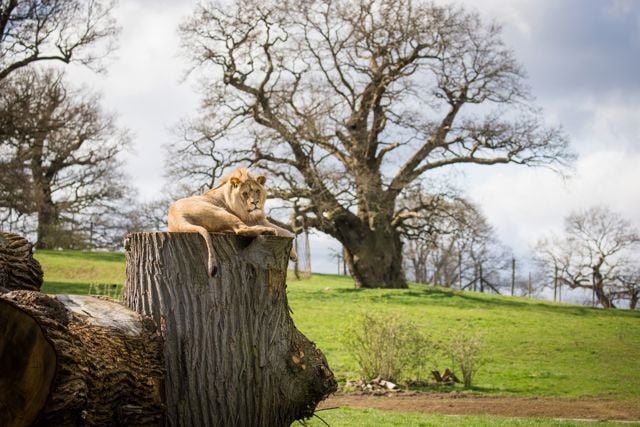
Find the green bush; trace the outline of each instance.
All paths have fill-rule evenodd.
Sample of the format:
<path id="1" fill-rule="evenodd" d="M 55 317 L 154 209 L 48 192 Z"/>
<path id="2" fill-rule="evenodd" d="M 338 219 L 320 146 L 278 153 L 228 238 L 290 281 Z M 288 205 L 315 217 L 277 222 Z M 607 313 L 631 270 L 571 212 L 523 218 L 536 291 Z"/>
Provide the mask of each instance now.
<path id="1" fill-rule="evenodd" d="M 419 330 L 413 322 L 401 319 L 397 315 L 365 314 L 348 333 L 346 341 L 350 351 L 357 361 L 362 377 L 367 380 L 379 377 L 385 380 L 396 382 L 409 379 L 420 379 L 430 361 L 431 342 L 429 336 Z"/>
<path id="2" fill-rule="evenodd" d="M 473 332 L 468 327 L 455 332 L 450 340 L 448 344 L 448 352 L 455 370 L 457 368 L 462 372 L 464 387 L 466 390 L 472 386 L 473 377 L 479 368 L 485 362 L 482 356 L 483 350 L 483 340 L 481 335 L 477 332 Z"/>

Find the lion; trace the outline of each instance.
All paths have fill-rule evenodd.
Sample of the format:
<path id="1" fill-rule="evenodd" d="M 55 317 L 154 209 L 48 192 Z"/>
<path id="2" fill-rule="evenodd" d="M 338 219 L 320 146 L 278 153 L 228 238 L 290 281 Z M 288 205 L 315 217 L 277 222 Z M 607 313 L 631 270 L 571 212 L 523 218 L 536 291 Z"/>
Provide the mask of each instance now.
<path id="1" fill-rule="evenodd" d="M 293 234 L 287 230 L 271 223 L 267 220 L 264 210 L 264 205 L 266 198 L 266 191 L 264 187 L 266 180 L 264 176 L 253 176 L 244 168 L 238 168 L 221 179 L 217 186 L 200 195 L 179 199 L 170 206 L 168 217 L 168 232 L 197 232 L 204 238 L 208 251 L 207 271 L 211 277 L 215 276 L 218 270 L 213 255 L 213 244 L 209 232 L 230 232 L 245 236 L 274 235 L 294 238 Z M 290 258 L 296 262 L 298 256 L 292 247 Z"/>

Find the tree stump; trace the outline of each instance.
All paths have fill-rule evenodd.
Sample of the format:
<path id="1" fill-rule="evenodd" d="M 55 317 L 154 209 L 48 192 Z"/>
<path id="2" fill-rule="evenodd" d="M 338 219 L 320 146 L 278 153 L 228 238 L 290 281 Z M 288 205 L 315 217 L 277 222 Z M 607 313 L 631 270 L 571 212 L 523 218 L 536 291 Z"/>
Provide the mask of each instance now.
<path id="1" fill-rule="evenodd" d="M 137 233 L 128 235 L 126 244 L 127 276 L 124 294 L 125 304 L 142 314 L 151 316 L 159 324 L 165 343 L 164 353 L 166 372 L 165 386 L 166 424 L 173 426 L 289 426 L 294 420 L 310 417 L 320 401 L 336 390 L 336 382 L 323 354 L 296 329 L 290 316 L 286 292 L 286 275 L 292 239 L 273 236 L 245 237 L 227 234 L 212 234 L 219 274 L 212 278 L 207 274 L 207 250 L 201 235 L 189 233 Z"/>
<path id="2" fill-rule="evenodd" d="M 42 285 L 43 277 L 43 271 L 38 261 L 33 258 L 32 251 L 32 245 L 23 237 L 14 233 L 0 232 L 0 292 L 4 291 L 19 290 L 21 289 L 39 291 Z"/>
<path id="3" fill-rule="evenodd" d="M 84 296 L 63 296 L 53 297 L 31 291 L 13 291 L 0 295 L 0 426 L 7 427 L 29 426 L 90 426 L 123 425 L 148 426 L 161 424 L 163 412 L 161 385 L 163 372 L 162 344 L 153 322 L 115 302 Z"/>

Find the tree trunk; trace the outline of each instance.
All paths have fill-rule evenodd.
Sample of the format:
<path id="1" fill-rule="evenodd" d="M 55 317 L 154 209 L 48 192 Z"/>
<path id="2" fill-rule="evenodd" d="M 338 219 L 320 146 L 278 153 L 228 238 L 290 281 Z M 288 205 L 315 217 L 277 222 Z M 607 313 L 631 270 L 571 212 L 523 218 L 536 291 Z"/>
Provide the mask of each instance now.
<path id="1" fill-rule="evenodd" d="M 38 261 L 33 258 L 32 251 L 32 245 L 24 238 L 18 234 L 12 233 L 0 232 L 0 292 L 14 290 L 30 290 L 39 291 L 42 285 L 43 277 L 43 271 Z"/>
<path id="2" fill-rule="evenodd" d="M 593 268 L 593 278 L 592 276 L 594 293 L 600 304 L 605 308 L 617 308 L 605 292 L 604 287 L 604 280 L 600 271 L 600 265 L 602 265 L 602 261 L 601 263 Z"/>
<path id="3" fill-rule="evenodd" d="M 357 288 L 408 288 L 402 265 L 402 243 L 397 232 L 382 227 L 372 230 L 366 226 L 361 229 L 351 229 L 348 233 L 350 237 L 348 241 L 342 242 L 346 250 L 346 260 Z"/>
<path id="4" fill-rule="evenodd" d="M 161 398 L 162 364 L 161 342 L 152 322 L 114 302 L 85 296 L 48 296 L 34 291 L 14 291 L 0 295 L 0 417 L 0 425 L 4 427 L 25 426 L 85 426 L 128 425 L 144 426 L 157 425 L 161 422 L 163 411 Z"/>
<path id="5" fill-rule="evenodd" d="M 40 199 L 38 205 L 38 227 L 37 232 L 38 238 L 36 244 L 36 249 L 51 249 L 55 247 L 57 243 L 59 230 L 57 229 L 58 217 L 57 208 L 53 202 L 50 184 L 45 178 L 35 179 L 35 184 L 39 187 Z"/>
<path id="6" fill-rule="evenodd" d="M 164 352 L 166 373 L 165 400 L 167 407 L 167 426 L 289 426 L 294 420 L 310 417 L 318 403 L 336 389 L 336 382 L 322 353 L 296 329 L 290 317 L 285 284 L 291 239 L 272 236 L 254 238 L 212 233 L 216 260 L 221 269 L 214 278 L 209 277 L 206 270 L 207 249 L 200 235 L 189 233 L 136 233 L 128 235 L 126 243 L 127 276 L 124 294 L 125 304 L 139 312 L 152 316 L 160 326 L 165 340 Z"/>
<path id="7" fill-rule="evenodd" d="M 423 284 L 427 284 L 426 258 L 418 255 L 414 255 L 414 257 L 411 261 L 413 266 L 415 277 L 415 282 Z"/>
<path id="8" fill-rule="evenodd" d="M 630 293 L 630 304 L 629 308 L 632 310 L 635 310 L 637 306 L 638 300 L 640 295 L 640 291 L 631 289 L 629 293 Z"/>

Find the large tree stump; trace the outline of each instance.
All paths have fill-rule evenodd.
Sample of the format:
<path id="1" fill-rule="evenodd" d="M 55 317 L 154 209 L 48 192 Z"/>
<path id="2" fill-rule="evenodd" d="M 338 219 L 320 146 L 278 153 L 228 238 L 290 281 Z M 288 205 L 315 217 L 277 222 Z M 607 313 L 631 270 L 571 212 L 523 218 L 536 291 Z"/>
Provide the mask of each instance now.
<path id="1" fill-rule="evenodd" d="M 43 272 L 39 262 L 32 257 L 32 245 L 23 237 L 14 233 L 0 232 L 0 292 L 14 290 L 32 290 L 39 291 L 42 285 L 43 277 Z"/>
<path id="2" fill-rule="evenodd" d="M 160 425 L 163 413 L 161 386 L 163 372 L 162 344 L 153 322 L 115 302 L 84 296 L 63 296 L 53 297 L 31 291 L 14 291 L 0 295 L 0 426 L 13 427 L 34 425 L 49 426 L 125 426 Z"/>
<path id="3" fill-rule="evenodd" d="M 166 369 L 165 400 L 167 407 L 166 424 L 173 426 L 289 426 L 294 420 L 310 417 L 318 403 L 336 389 L 336 382 L 322 353 L 296 329 L 290 316 L 285 283 L 291 239 L 273 236 L 246 237 L 224 234 L 212 234 L 217 264 L 220 270 L 212 279 L 207 273 L 207 250 L 201 235 L 186 233 L 135 233 L 128 236 L 126 246 L 127 276 L 124 294 L 125 304 L 143 314 L 152 316 L 159 325 L 165 340 L 164 356 Z"/>

